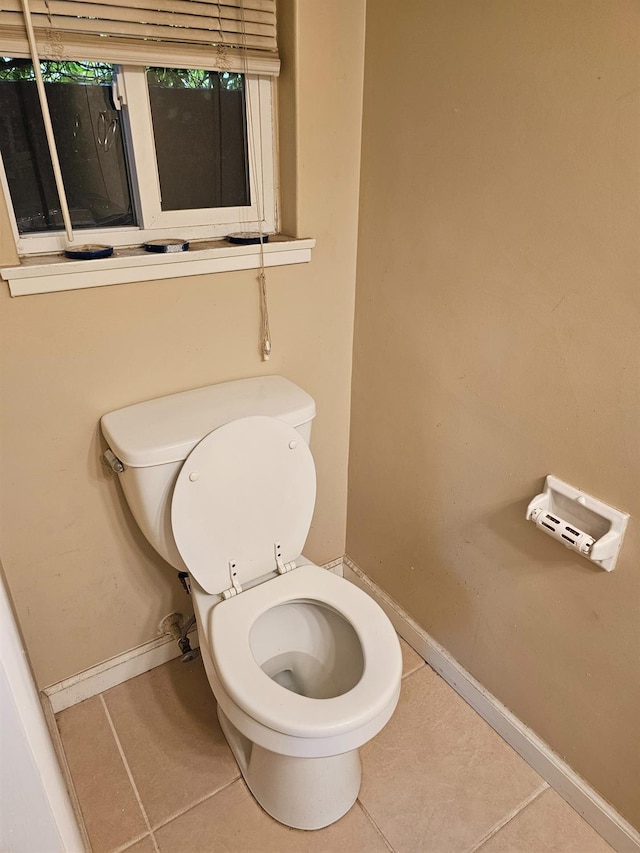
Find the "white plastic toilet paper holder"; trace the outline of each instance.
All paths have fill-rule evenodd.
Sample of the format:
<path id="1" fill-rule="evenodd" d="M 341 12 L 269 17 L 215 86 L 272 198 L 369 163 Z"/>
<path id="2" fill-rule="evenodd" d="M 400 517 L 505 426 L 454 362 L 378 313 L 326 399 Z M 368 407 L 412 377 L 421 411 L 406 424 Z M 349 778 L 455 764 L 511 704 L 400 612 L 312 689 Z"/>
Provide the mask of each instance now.
<path id="1" fill-rule="evenodd" d="M 545 484 L 545 490 L 529 503 L 525 518 L 534 522 L 538 528 L 609 572 L 614 570 L 621 546 L 629 515 L 576 488 L 552 475 L 548 475 Z"/>

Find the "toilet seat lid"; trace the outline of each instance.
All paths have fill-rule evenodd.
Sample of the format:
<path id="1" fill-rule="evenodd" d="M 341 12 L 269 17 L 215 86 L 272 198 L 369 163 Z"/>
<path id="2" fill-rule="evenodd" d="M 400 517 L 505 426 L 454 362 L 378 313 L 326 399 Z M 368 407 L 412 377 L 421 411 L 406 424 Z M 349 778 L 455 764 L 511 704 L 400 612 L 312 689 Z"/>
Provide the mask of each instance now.
<path id="1" fill-rule="evenodd" d="M 275 543 L 279 543 L 282 563 L 294 561 L 301 553 L 309 530 L 315 502 L 316 482 L 314 461 L 306 442 L 293 427 L 275 418 L 256 416 L 232 421 L 211 432 L 194 448 L 185 461 L 175 483 L 171 509 L 173 535 L 179 551 L 190 573 L 209 594 L 220 593 L 233 586 L 232 571 L 236 573 L 235 582 L 244 585 L 276 569 Z"/>

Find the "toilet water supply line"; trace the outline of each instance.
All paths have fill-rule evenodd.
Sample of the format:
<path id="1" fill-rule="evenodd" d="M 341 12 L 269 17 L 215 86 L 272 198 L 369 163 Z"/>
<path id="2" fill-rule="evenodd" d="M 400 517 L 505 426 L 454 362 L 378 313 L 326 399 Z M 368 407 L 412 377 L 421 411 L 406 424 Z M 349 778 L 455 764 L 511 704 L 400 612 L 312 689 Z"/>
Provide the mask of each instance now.
<path id="1" fill-rule="evenodd" d="M 192 649 L 187 634 L 195 622 L 195 615 L 193 615 L 182 625 L 182 615 L 177 613 L 173 613 L 161 621 L 160 628 L 161 631 L 173 637 L 178 643 L 181 653 L 181 662 L 188 662 L 194 660 L 199 654 L 198 649 Z"/>
<path id="2" fill-rule="evenodd" d="M 22 0 L 23 14 L 34 72 L 36 80 L 36 85 L 42 113 L 45 129 L 61 211 L 67 238 L 70 243 L 74 241 L 74 237 L 65 189 L 56 145 L 44 83 L 41 72 L 40 62 L 29 4 L 28 0 Z"/>

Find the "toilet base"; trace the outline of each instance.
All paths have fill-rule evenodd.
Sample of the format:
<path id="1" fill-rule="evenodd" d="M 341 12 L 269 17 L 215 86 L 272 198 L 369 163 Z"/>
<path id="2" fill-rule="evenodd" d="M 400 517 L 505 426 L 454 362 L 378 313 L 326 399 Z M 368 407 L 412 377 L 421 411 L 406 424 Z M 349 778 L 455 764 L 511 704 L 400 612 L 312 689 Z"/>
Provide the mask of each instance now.
<path id="1" fill-rule="evenodd" d="M 267 813 L 280 822 L 293 828 L 308 830 L 320 829 L 333 823 L 343 816 L 353 805 L 360 789 L 361 769 L 358 749 L 340 755 L 318 758 L 301 758 L 277 754 L 251 742 L 238 731 L 218 705 L 218 716 L 222 730 L 248 786 L 256 800 Z"/>

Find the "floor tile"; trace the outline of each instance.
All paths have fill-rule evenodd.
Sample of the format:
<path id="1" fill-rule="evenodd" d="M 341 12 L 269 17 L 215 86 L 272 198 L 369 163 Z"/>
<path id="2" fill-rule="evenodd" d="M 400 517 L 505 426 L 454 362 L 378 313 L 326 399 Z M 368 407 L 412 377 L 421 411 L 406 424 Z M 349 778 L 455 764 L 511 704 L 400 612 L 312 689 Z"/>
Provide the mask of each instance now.
<path id="1" fill-rule="evenodd" d="M 393 717 L 379 735 L 362 749 L 363 769 L 362 803 L 397 853 L 421 852 L 454 853 L 472 848 L 506 815 L 526 799 L 543 783 L 537 774 L 429 667 L 425 666 L 403 680 L 400 702 Z"/>
<path id="2" fill-rule="evenodd" d="M 612 849 L 553 789 L 549 788 L 479 848 L 478 853 L 563 853 L 612 853 Z"/>
<path id="3" fill-rule="evenodd" d="M 56 718 L 68 763 L 94 853 L 112 850 L 141 835 L 147 828 L 119 752 L 100 698 L 93 697 L 58 714 Z"/>
<path id="4" fill-rule="evenodd" d="M 184 663 L 177 659 L 111 689 L 103 695 L 151 825 L 156 826 L 238 777 L 239 770 L 218 724 L 215 701 L 205 675 L 202 660 Z"/>
<path id="5" fill-rule="evenodd" d="M 350 853 L 389 853 L 388 847 L 357 804 L 339 821 L 324 829 L 312 831 L 293 830 L 270 818 L 255 802 L 242 780 L 239 780 L 158 830 L 155 834 L 161 853 L 175 853 L 183 850 L 192 853 L 209 853 L 215 849 L 229 853 L 334 853 L 341 850 Z"/>
<path id="6" fill-rule="evenodd" d="M 401 638 L 398 636 L 402 653 L 403 665 L 402 676 L 404 677 L 423 666 L 425 666 L 425 662 L 412 647 Z"/>
<path id="7" fill-rule="evenodd" d="M 248 792 L 217 723 L 215 704 L 200 660 L 188 665 L 176 660 L 117 687 L 103 695 L 141 797 L 156 832 L 149 834 L 99 696 L 57 714 L 57 721 L 93 848 L 93 853 L 127 849 L 125 853 L 171 853 L 224 850 L 230 853 L 309 852 L 390 853 L 383 834 L 397 853 L 455 853 L 475 849 L 480 853 L 610 853 L 611 849 L 553 790 L 546 789 L 483 844 L 481 840 L 538 790 L 543 780 L 401 639 L 404 678 L 399 708 L 383 731 L 362 749 L 363 771 L 362 801 L 333 826 L 312 833 L 284 827 L 264 813 Z"/>

